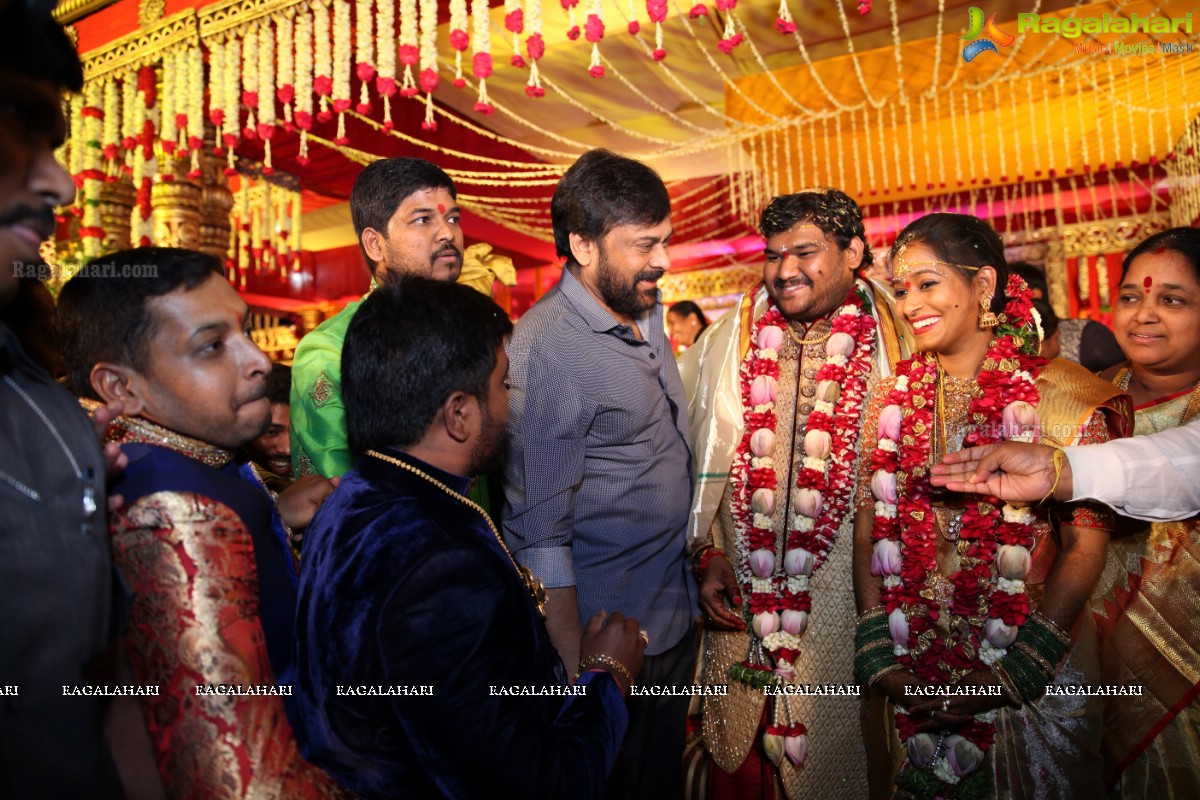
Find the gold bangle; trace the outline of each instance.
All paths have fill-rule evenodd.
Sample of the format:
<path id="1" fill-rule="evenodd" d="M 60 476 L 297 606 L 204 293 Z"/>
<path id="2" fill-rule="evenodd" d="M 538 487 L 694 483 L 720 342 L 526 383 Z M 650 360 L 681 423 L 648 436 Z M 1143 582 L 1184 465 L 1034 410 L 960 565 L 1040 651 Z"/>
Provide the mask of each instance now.
<path id="1" fill-rule="evenodd" d="M 1059 642 L 1069 649 L 1071 644 L 1071 639 L 1070 634 L 1054 621 L 1039 611 L 1041 610 L 1036 610 L 1030 615 L 1047 628 L 1052 635 L 1059 640 Z"/>
<path id="2" fill-rule="evenodd" d="M 616 659 L 605 654 L 594 654 L 583 659 L 580 664 L 580 672 L 585 671 L 598 664 L 604 665 L 610 671 L 614 671 L 624 678 L 628 687 L 632 687 L 634 683 L 633 679 L 628 670 L 623 664 Z"/>
<path id="3" fill-rule="evenodd" d="M 879 604 L 864 611 L 856 616 L 856 622 L 860 623 L 883 616 L 887 616 L 886 608 L 883 604 Z"/>
<path id="4" fill-rule="evenodd" d="M 1055 478 L 1052 486 L 1047 494 L 1039 501 L 1039 505 L 1044 503 L 1053 497 L 1060 482 L 1063 467 L 1063 463 L 1066 458 L 1065 452 L 1061 449 L 1056 447 L 1052 456 L 1052 465 L 1055 471 Z"/>
<path id="5" fill-rule="evenodd" d="M 894 663 L 877 672 L 867 680 L 867 686 L 872 687 L 880 681 L 883 677 L 892 672 L 903 669 L 903 665 L 898 663 Z"/>

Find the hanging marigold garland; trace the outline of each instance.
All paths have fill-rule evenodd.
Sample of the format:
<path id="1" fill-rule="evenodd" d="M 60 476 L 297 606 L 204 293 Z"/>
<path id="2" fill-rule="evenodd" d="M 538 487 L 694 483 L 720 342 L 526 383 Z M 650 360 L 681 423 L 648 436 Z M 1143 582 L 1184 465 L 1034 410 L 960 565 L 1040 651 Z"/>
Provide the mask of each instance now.
<path id="1" fill-rule="evenodd" d="M 718 44 L 718 48 L 727 55 L 731 53 L 733 49 L 741 43 L 743 39 L 742 34 L 736 31 L 734 10 L 737 4 L 737 0 L 715 0 L 716 9 L 725 13 L 725 28 L 722 38 Z"/>
<path id="2" fill-rule="evenodd" d="M 242 137 L 251 140 L 255 139 L 257 135 L 256 130 L 255 113 L 258 106 L 259 72 L 258 49 L 259 41 L 257 28 L 252 26 L 242 35 L 242 63 L 241 67 L 242 81 L 241 103 L 246 107 L 246 120 L 241 132 Z"/>
<path id="3" fill-rule="evenodd" d="M 452 84 L 457 88 L 465 88 L 465 81 L 462 68 L 462 53 L 470 46 L 470 37 L 467 31 L 468 26 L 467 7 L 467 0 L 451 0 L 450 6 L 449 37 L 449 42 L 455 53 L 455 76 Z"/>
<path id="4" fill-rule="evenodd" d="M 281 105 L 284 116 L 283 130 L 291 132 L 294 128 L 294 119 L 296 44 L 294 16 L 296 12 L 296 8 L 290 8 L 275 18 L 276 32 L 277 83 L 276 98 Z"/>
<path id="5" fill-rule="evenodd" d="M 258 121 L 254 131 L 262 141 L 264 149 L 264 174 L 271 174 L 274 170 L 272 162 L 271 143 L 276 128 L 275 105 L 275 33 L 268 18 L 264 20 L 259 29 L 258 46 L 258 101 L 257 105 Z"/>
<path id="6" fill-rule="evenodd" d="M 301 10 L 297 18 L 294 30 L 296 61 L 294 122 L 300 132 L 297 162 L 303 166 L 309 164 L 307 138 L 313 122 L 314 62 L 313 37 L 313 26 L 314 14 L 321 9 L 320 3 L 315 3 L 310 10 Z"/>
<path id="7" fill-rule="evenodd" d="M 646 5 L 649 18 L 655 25 L 655 48 L 652 52 L 652 58 L 657 61 L 665 59 L 667 54 L 663 42 L 662 25 L 666 18 L 667 10 L 667 0 L 647 0 Z"/>
<path id="8" fill-rule="evenodd" d="M 333 111 L 337 116 L 337 130 L 334 141 L 343 145 L 349 142 L 345 129 L 345 111 L 352 106 L 351 93 L 352 56 L 351 49 L 351 9 L 349 0 L 333 0 L 333 49 L 331 106 Z"/>
<path id="9" fill-rule="evenodd" d="M 105 179 L 102 163 L 101 140 L 104 116 L 103 103 L 104 88 L 100 82 L 92 82 L 84 87 L 84 104 L 81 110 L 83 137 L 82 170 L 76 177 L 76 184 L 82 189 L 80 206 L 82 213 L 79 232 L 82 242 L 84 256 L 89 259 L 99 255 L 104 232 L 99 223 L 99 203 L 100 191 Z"/>
<path id="10" fill-rule="evenodd" d="M 433 94 L 439 82 L 436 40 L 438 27 L 437 20 L 437 0 L 420 0 L 419 38 L 420 44 L 420 72 L 418 81 L 421 89 L 425 94 L 426 102 L 426 110 L 425 117 L 421 124 L 423 130 L 434 131 L 438 127 L 433 115 Z"/>
<path id="11" fill-rule="evenodd" d="M 323 123 L 332 119 L 332 113 L 329 109 L 329 98 L 333 89 L 333 69 L 332 44 L 329 0 L 316 0 L 312 5 L 313 19 L 313 34 L 314 68 L 313 89 L 319 98 L 317 120 Z"/>
<path id="12" fill-rule="evenodd" d="M 397 94 L 398 88 L 396 80 L 395 11 L 393 3 L 384 2 L 376 4 L 376 28 L 378 40 L 377 67 L 375 82 L 376 90 L 383 99 L 384 119 L 384 128 L 390 131 L 393 127 L 391 107 L 391 99 Z"/>
<path id="13" fill-rule="evenodd" d="M 122 89 L 115 76 L 105 81 L 103 87 L 103 119 L 101 141 L 101 151 L 106 182 L 115 182 L 121 171 L 120 149 L 122 116 L 121 99 Z"/>
<path id="14" fill-rule="evenodd" d="M 136 79 L 137 92 L 134 104 L 133 124 L 138 133 L 133 160 L 132 178 L 136 193 L 136 204 L 131 214 L 131 241 L 138 246 L 150 246 L 153 241 L 154 228 L 152 219 L 151 188 L 153 178 L 158 171 L 154 148 L 159 110 L 157 106 L 157 69 L 153 66 L 145 66 L 138 71 Z"/>
<path id="15" fill-rule="evenodd" d="M 526 64 L 520 53 L 519 35 L 524 32 L 524 16 L 520 0 L 504 0 L 504 22 L 505 30 L 512 33 L 512 55 L 510 61 L 513 67 L 524 68 Z"/>
<path id="16" fill-rule="evenodd" d="M 604 76 L 605 70 L 600 61 L 598 45 L 603 38 L 605 30 L 602 17 L 602 5 L 601 0 L 591 0 L 591 6 L 585 22 L 585 39 L 592 43 L 591 54 L 588 71 L 591 76 L 598 79 Z"/>
<path id="17" fill-rule="evenodd" d="M 472 74 L 478 81 L 478 96 L 473 109 L 477 112 L 489 115 L 495 111 L 488 98 L 486 81 L 493 71 L 492 57 L 490 51 L 490 25 L 487 0 L 471 0 L 473 28 L 473 49 Z M 402 0 L 402 2 L 410 2 L 413 0 Z"/>
<path id="18" fill-rule="evenodd" d="M 404 68 L 400 92 L 402 97 L 415 97 L 418 92 L 413 70 L 419 60 L 419 46 L 417 0 L 399 0 L 399 46 L 398 51 L 400 62 Z M 477 35 L 480 23 L 477 17 L 476 21 Z M 487 24 L 485 12 L 483 24 Z M 486 2 L 483 7 L 486 13 Z"/>
<path id="19" fill-rule="evenodd" d="M 187 92 L 186 96 L 187 120 L 185 128 L 187 145 L 190 156 L 190 168 L 188 174 L 189 179 L 194 180 L 201 178 L 200 157 L 204 142 L 204 55 L 200 47 L 192 47 L 187 50 Z"/>
<path id="20" fill-rule="evenodd" d="M 541 0 L 526 0 L 526 7 L 529 35 L 526 39 L 526 50 L 530 60 L 530 74 L 525 89 L 526 96 L 537 99 L 544 96 L 545 92 L 542 86 L 538 63 L 545 53 L 545 44 L 542 34 L 542 17 Z"/>
<path id="21" fill-rule="evenodd" d="M 369 83 L 375 76 L 375 34 L 373 27 L 372 0 L 356 0 L 354 17 L 355 23 L 355 75 L 361 83 L 360 96 L 356 109 L 361 114 L 371 114 L 371 106 L 368 90 Z M 380 7 L 391 3 L 379 3 Z M 381 44 L 385 45 L 387 41 L 385 38 Z"/>

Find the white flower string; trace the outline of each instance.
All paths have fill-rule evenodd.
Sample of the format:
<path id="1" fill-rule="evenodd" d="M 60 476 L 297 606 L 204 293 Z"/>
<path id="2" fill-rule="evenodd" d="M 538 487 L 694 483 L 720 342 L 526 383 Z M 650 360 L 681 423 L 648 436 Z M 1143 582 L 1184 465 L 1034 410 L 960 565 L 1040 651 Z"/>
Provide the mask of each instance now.
<path id="1" fill-rule="evenodd" d="M 290 129 L 294 122 L 294 109 L 296 73 L 295 18 L 296 8 L 290 8 L 275 17 L 277 70 L 276 79 L 276 98 L 283 109 L 285 129 Z"/>
<path id="2" fill-rule="evenodd" d="M 354 18 L 355 24 L 355 63 L 354 72 L 361 85 L 359 102 L 356 109 L 360 114 L 371 114 L 371 107 L 368 89 L 370 82 L 375 76 L 375 47 L 374 14 L 372 10 L 372 0 L 355 0 Z M 390 6 L 390 2 L 377 4 Z"/>
<path id="3" fill-rule="evenodd" d="M 396 77 L 396 61 L 397 51 L 395 21 L 395 5 L 391 2 L 382 2 L 375 5 L 375 26 L 378 43 L 376 59 L 377 67 L 375 81 L 376 90 L 383 99 L 383 124 L 388 129 L 393 128 L 391 101 L 398 91 Z M 465 0 L 454 0 L 456 4 L 461 4 Z"/>
<path id="4" fill-rule="evenodd" d="M 420 66 L 420 74 L 418 80 L 421 89 L 425 94 L 426 102 L 425 117 L 421 125 L 422 129 L 432 131 L 437 129 L 437 124 L 433 114 L 433 94 L 439 82 L 436 40 L 438 28 L 437 19 L 437 0 L 420 0 L 419 40 Z"/>
<path id="5" fill-rule="evenodd" d="M 334 140 L 340 144 L 348 143 L 345 127 L 345 113 L 352 105 L 351 94 L 352 57 L 351 48 L 351 8 L 349 0 L 332 0 L 333 20 L 333 39 L 331 109 L 337 118 L 337 131 Z"/>
<path id="6" fill-rule="evenodd" d="M 242 136 L 248 139 L 256 138 L 256 127 L 255 114 L 257 110 L 259 81 L 258 42 L 258 30 L 256 26 L 252 26 L 242 36 L 242 89 L 241 102 L 246 108 L 246 121 L 241 132 Z"/>
<path id="7" fill-rule="evenodd" d="M 258 46 L 258 89 L 257 106 L 258 120 L 254 131 L 263 142 L 264 154 L 263 171 L 268 175 L 273 172 L 271 149 L 271 143 L 275 130 L 275 39 L 274 30 L 266 17 L 259 29 Z"/>
<path id="8" fill-rule="evenodd" d="M 299 145 L 297 161 L 303 166 L 309 162 L 308 153 L 307 138 L 313 122 L 314 62 L 313 27 L 314 12 L 320 8 L 319 3 L 299 10 L 294 29 L 296 59 L 295 60 L 295 81 L 294 120 L 299 132 Z"/>
<path id="9" fill-rule="evenodd" d="M 490 24 L 488 0 L 471 0 L 471 5 L 473 28 L 472 46 L 473 50 L 472 74 L 478 81 L 478 93 L 474 111 L 485 114 L 490 114 L 495 110 L 488 97 L 486 82 L 493 70 L 490 42 Z M 412 2 L 412 0 L 402 0 L 402 2 Z"/>

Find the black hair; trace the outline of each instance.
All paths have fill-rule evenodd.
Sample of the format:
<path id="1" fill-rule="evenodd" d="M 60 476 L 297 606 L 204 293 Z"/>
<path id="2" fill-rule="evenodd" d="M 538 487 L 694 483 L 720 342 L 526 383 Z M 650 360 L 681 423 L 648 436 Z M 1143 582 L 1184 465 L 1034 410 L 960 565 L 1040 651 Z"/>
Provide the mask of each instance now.
<path id="1" fill-rule="evenodd" d="M 1160 250 L 1172 251 L 1183 255 L 1190 265 L 1197 281 L 1200 282 L 1200 229 L 1185 227 L 1176 227 L 1154 234 L 1143 241 L 1126 255 L 1122 264 L 1122 281 L 1128 272 L 1134 259 L 1141 255 Z"/>
<path id="2" fill-rule="evenodd" d="M 709 322 L 703 311 L 695 302 L 688 300 L 684 300 L 673 304 L 668 310 L 669 313 L 674 313 L 685 319 L 689 316 L 696 316 L 700 323 L 700 330 L 697 335 L 709 326 Z"/>
<path id="3" fill-rule="evenodd" d="M 918 243 L 932 250 L 937 259 L 961 267 L 952 267 L 970 283 L 978 270 L 960 268 L 991 266 L 997 274 L 996 287 L 990 310 L 997 314 L 1003 313 L 1007 302 L 1006 289 L 1009 274 L 1002 241 L 994 229 L 987 223 L 971 215 L 942 212 L 935 212 L 916 219 L 904 228 L 892 248 L 893 265 L 901 247 Z"/>
<path id="4" fill-rule="evenodd" d="M 1015 274 L 1021 277 L 1031 289 L 1040 290 L 1043 298 L 1049 298 L 1049 292 L 1047 280 L 1043 270 L 1027 262 L 1019 261 L 1008 263 L 1009 274 Z"/>
<path id="5" fill-rule="evenodd" d="M 290 405 L 291 378 L 292 370 L 290 366 L 282 363 L 272 362 L 272 368 L 266 379 L 266 392 L 270 405 L 281 404 Z"/>
<path id="6" fill-rule="evenodd" d="M 1042 298 L 1032 298 L 1032 306 L 1037 312 L 1039 316 L 1043 333 L 1043 340 L 1049 340 L 1059 328 L 1059 321 L 1057 316 L 1049 302 Z"/>
<path id="7" fill-rule="evenodd" d="M 349 444 L 355 454 L 384 446 L 409 447 L 423 439 L 443 403 L 454 391 L 463 391 L 485 402 L 498 351 L 514 326 L 500 307 L 488 297 L 464 285 L 405 274 L 372 292 L 359 308 L 349 326 L 342 351 L 342 390 Z"/>
<path id="8" fill-rule="evenodd" d="M 445 188 L 456 201 L 457 195 L 455 185 L 447 173 L 432 162 L 420 158 L 398 157 L 378 160 L 364 167 L 355 180 L 350 197 L 350 209 L 355 232 L 360 244 L 364 230 L 369 227 L 386 234 L 388 223 L 402 202 L 416 191 Z M 364 256 L 369 264 L 374 264 L 363 249 Z"/>
<path id="9" fill-rule="evenodd" d="M 867 238 L 861 209 L 853 199 L 839 190 L 830 188 L 778 196 L 773 198 L 761 214 L 759 229 L 765 238 L 788 230 L 798 223 L 804 221 L 813 223 L 825 234 L 832 237 L 840 250 L 844 251 L 855 237 L 863 241 L 863 253 L 860 263 L 851 267 L 855 270 L 872 265 L 874 259 Z"/>
<path id="10" fill-rule="evenodd" d="M 584 154 L 566 172 L 556 188 L 551 201 L 551 215 L 556 253 L 570 264 L 574 263 L 570 245 L 570 234 L 575 233 L 589 240 L 597 242 L 614 227 L 627 224 L 651 226 L 666 220 L 670 214 L 670 197 L 661 177 L 647 165 L 604 149 L 596 149 Z"/>
<path id="11" fill-rule="evenodd" d="M 33 0 L 13 0 L 7 3 L 0 3 L 0 66 L 30 78 L 48 80 L 73 92 L 81 91 L 83 84 L 83 70 L 78 54 L 63 28 L 51 15 L 56 3 Z"/>
<path id="12" fill-rule="evenodd" d="M 221 260 L 215 256 L 179 248 L 145 247 L 114 252 L 90 261 L 79 274 L 66 283 L 60 293 L 57 311 L 57 325 L 66 366 L 67 387 L 78 396 L 96 398 L 90 379 L 91 370 L 98 362 L 111 362 L 141 371 L 145 369 L 149 344 L 160 322 L 147 306 L 150 299 L 166 295 L 181 287 L 190 292 L 215 276 L 225 279 Z"/>

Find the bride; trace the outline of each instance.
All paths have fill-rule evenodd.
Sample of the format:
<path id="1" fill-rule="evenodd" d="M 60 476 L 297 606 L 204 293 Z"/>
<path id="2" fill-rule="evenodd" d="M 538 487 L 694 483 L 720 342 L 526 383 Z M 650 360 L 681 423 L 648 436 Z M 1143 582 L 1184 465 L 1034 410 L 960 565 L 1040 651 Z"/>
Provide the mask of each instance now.
<path id="1" fill-rule="evenodd" d="M 1124 426 L 1120 391 L 1074 364 L 1039 357 L 1041 331 L 1025 281 L 1008 275 L 1001 239 L 986 223 L 967 215 L 934 213 L 912 222 L 892 248 L 897 312 L 913 330 L 917 353 L 877 386 L 867 411 L 855 531 L 855 589 L 859 613 L 855 662 L 858 679 L 888 696 L 889 719 L 878 721 L 894 734 L 888 759 L 872 754 L 872 794 L 894 791 L 898 797 L 1011 797 L 1038 796 L 1101 796 L 1100 704 L 1061 687 L 1098 683 L 1095 630 L 1084 605 L 1104 565 L 1112 514 L 1092 506 L 1014 507 L 985 496 L 950 495 L 929 485 L 928 470 L 946 451 L 1010 438 L 1059 445 L 1101 442 Z"/>

